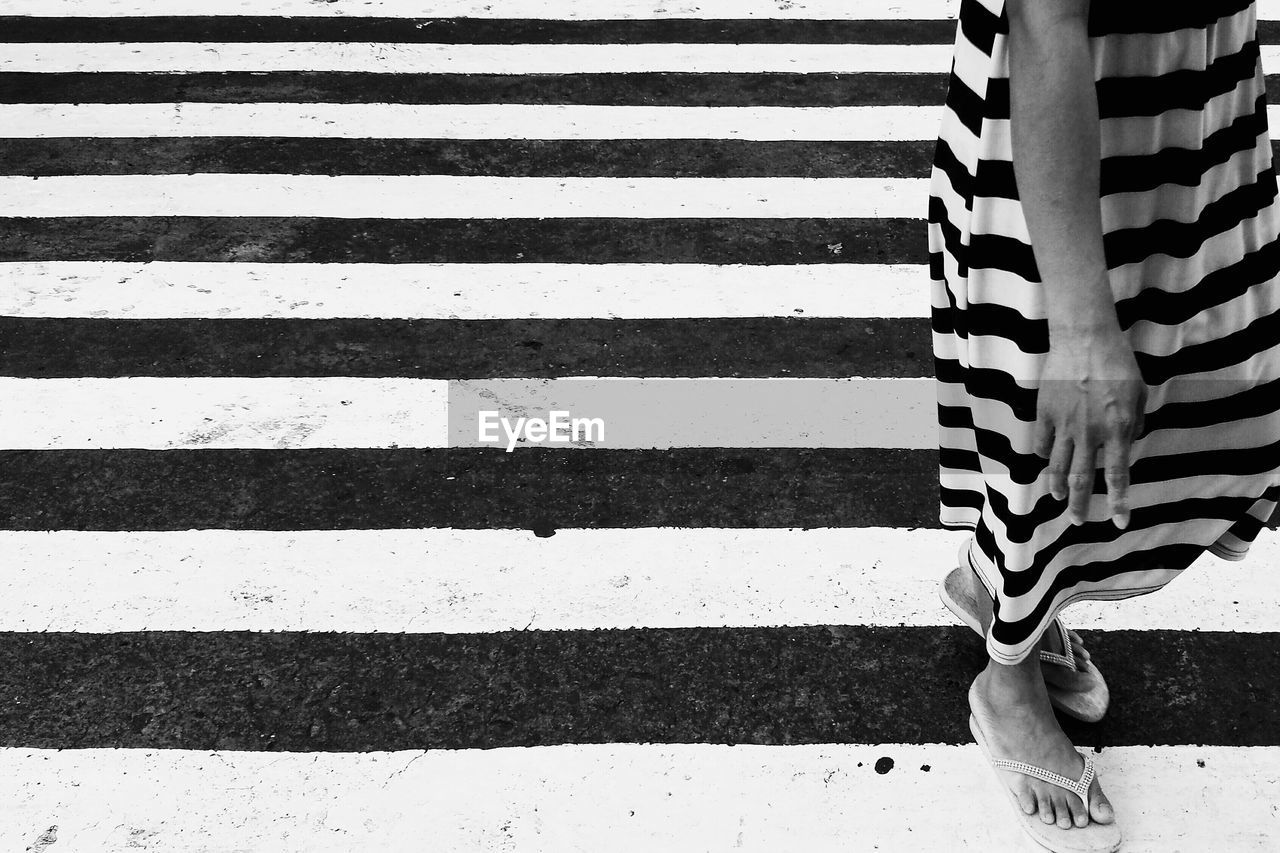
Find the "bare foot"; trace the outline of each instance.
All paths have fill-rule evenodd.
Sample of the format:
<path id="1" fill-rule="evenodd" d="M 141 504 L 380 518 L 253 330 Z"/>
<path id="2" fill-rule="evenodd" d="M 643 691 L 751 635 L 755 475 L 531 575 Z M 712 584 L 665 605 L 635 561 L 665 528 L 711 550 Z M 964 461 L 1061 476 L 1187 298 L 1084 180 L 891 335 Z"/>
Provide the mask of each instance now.
<path id="1" fill-rule="evenodd" d="M 992 756 L 1031 764 L 1073 779 L 1080 779 L 1084 769 L 1084 759 L 1075 749 L 1059 725 L 1049 703 L 1044 681 L 1035 657 L 1030 655 L 1022 664 L 1007 666 L 989 661 L 987 667 L 976 679 L 970 695 L 971 709 L 988 740 Z M 1101 824 L 1113 823 L 1114 811 L 1095 778 L 1089 789 L 1089 804 L 1085 804 L 1077 795 L 1063 788 L 1017 772 L 1000 768 L 1006 783 L 1015 794 L 1024 812 L 1030 815 L 1038 813 L 1042 821 L 1066 829 L 1087 826 L 1091 820 Z"/>

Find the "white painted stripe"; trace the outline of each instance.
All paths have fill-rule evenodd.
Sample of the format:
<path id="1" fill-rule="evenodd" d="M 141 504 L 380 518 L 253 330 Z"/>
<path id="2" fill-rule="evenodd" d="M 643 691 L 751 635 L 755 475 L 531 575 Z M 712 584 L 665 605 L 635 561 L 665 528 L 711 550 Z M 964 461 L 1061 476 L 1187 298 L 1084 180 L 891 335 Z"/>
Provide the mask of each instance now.
<path id="1" fill-rule="evenodd" d="M 350 138 L 555 139 L 672 139 L 817 140 L 936 140 L 943 114 L 942 107 L 685 107 L 493 104 L 470 105 L 336 104 L 247 104 L 163 103 L 153 104 L 0 104 L 0 133 L 7 138 L 73 137 L 185 137 L 216 136 Z"/>
<path id="2" fill-rule="evenodd" d="M 46 450 L 97 448 L 183 449 L 361 447 L 442 447 L 447 445 L 447 381 L 343 377 L 134 377 L 118 378 L 0 378 L 0 398 L 7 400 L 0 417 L 0 448 Z"/>
<path id="3" fill-rule="evenodd" d="M 925 265 L 833 264 L 739 265 L 660 264 L 317 264 L 64 262 L 11 262 L 0 266 L 0 315 L 22 317 L 165 318 L 331 318 L 342 317 L 491 319 L 550 317 L 554 318 L 853 317 L 926 317 L 930 308 L 930 279 Z"/>
<path id="4" fill-rule="evenodd" d="M 206 0 L 0 0 L 0 14 L 46 16 L 87 17 L 194 15 L 266 15 L 341 17 L 428 17 L 521 18 L 568 20 L 701 18 L 706 19 L 934 19 L 955 16 L 960 0 L 860 0 L 856 4 L 843 0 L 808 0 L 782 3 L 775 0 L 703 0 L 666 5 L 647 0 L 477 0 L 437 0 L 426 7 L 420 0 L 224 0 L 212 4 Z"/>
<path id="5" fill-rule="evenodd" d="M 0 72 L 49 73 L 76 72 L 339 72 L 497 74 L 505 75 L 673 72 L 696 73 L 948 73 L 953 59 L 952 45 L 808 44 L 687 44 L 669 43 L 613 44 L 429 44 L 314 42 L 225 43 L 207 42 L 75 43 L 8 43 L 0 53 Z M 1260 50 L 1265 73 L 1274 73 L 1280 62 L 1280 46 L 1263 45 Z"/>
<path id="6" fill-rule="evenodd" d="M 922 178 L 601 178 L 324 175 L 190 174 L 186 175 L 83 175 L 44 177 L 0 176 L 0 216 L 311 216 L 340 218 L 677 217 L 903 217 L 924 219 L 929 182 Z"/>
<path id="7" fill-rule="evenodd" d="M 340 72 L 497 74 L 501 75 L 675 72 L 698 73 L 948 73 L 954 58 L 951 44 L 895 45 L 842 43 L 830 44 L 711 44 L 651 43 L 629 44 L 417 44 L 372 42 L 137 42 L 6 43 L 0 51 L 0 72 L 49 73 L 76 72 Z M 1263 45 L 1260 50 L 1265 73 L 1274 73 L 1280 64 L 1280 45 Z"/>
<path id="8" fill-rule="evenodd" d="M 765 529 L 652 528 L 648 529 L 563 529 L 544 539 L 524 530 L 368 530 L 0 531 L 6 570 L 0 574 L 0 630 L 97 632 L 230 630 L 478 633 L 528 629 L 547 630 L 828 625 L 931 626 L 960 624 L 939 602 L 935 585 L 954 566 L 969 533 L 945 530 L 881 528 Z M 1271 581 L 1280 553 L 1276 535 L 1264 530 L 1244 561 L 1228 562 L 1207 555 L 1158 593 L 1118 602 L 1080 601 L 1064 610 L 1066 624 L 1082 630 L 1227 630 L 1252 633 L 1280 631 L 1280 586 Z"/>
<path id="9" fill-rule="evenodd" d="M 485 749 L 339 753 L 303 753 L 114 749 L 0 749 L 0 793 L 9 816 L 0 832 L 6 850 L 45 850 L 31 844 L 56 824 L 54 850 L 200 850 L 417 851 L 428 837 L 433 850 L 571 853 L 578 851 L 731 850 L 754 851 L 941 851 L 1005 853 L 1029 848 L 995 776 L 974 744 L 809 744 L 780 746 L 709 744 L 588 744 Z M 1219 850 L 1240 853 L 1274 850 L 1280 835 L 1280 747 L 1135 746 L 1106 748 L 1095 756 L 1100 777 L 1123 827 L 1125 853 Z M 892 758 L 893 768 L 883 774 L 874 769 L 881 758 Z"/>
<path id="10" fill-rule="evenodd" d="M 648 0 L 562 0 L 553 4 L 543 0 L 437 0 L 428 10 L 431 17 L 520 18 L 559 20 L 714 19 L 858 20 L 863 19 L 956 19 L 960 0 L 860 0 L 856 4 L 843 0 L 808 0 L 782 3 L 777 0 L 703 0 L 679 4 L 658 4 Z M 424 17 L 423 4 L 417 0 L 295 0 L 223 0 L 213 5 L 204 0 L 0 0 L 0 14 L 71 17 L 176 16 L 242 16 L 247 15 L 321 17 Z M 1258 20 L 1280 20 L 1280 0 L 1257 0 Z"/>
<path id="11" fill-rule="evenodd" d="M 74 43 L 10 43 L 0 48 L 0 72 L 266 72 L 279 71 L 488 74 L 565 74 L 668 72 L 713 73 L 815 73 L 908 72 L 947 73 L 952 59 L 952 45 L 810 44 L 689 44 L 667 43 L 615 44 L 424 44 L 348 42 L 314 42 L 224 43 L 212 42 Z"/>
<path id="12" fill-rule="evenodd" d="M 491 441 L 478 441 L 478 412 L 495 411 L 512 422 L 521 416 L 547 418 L 553 409 L 603 421 L 603 436 L 558 447 L 646 449 L 679 447 L 932 448 L 938 443 L 934 378 L 602 378 L 445 380 L 347 377 L 134 377 L 114 378 L 0 378 L 0 448 L 42 450 L 109 448 L 177 449 L 371 447 L 510 446 L 500 426 Z"/>
<path id="13" fill-rule="evenodd" d="M 816 141 L 935 141 L 944 115 L 941 106 L 869 107 L 679 107 L 491 104 L 475 105 L 335 104 L 238 104 L 166 103 L 154 104 L 0 104 L 0 138 L 97 137 L 214 137 L 218 136 L 381 139 L 428 138 L 471 139 L 717 139 Z M 1270 126 L 1280 126 L 1280 104 L 1267 107 Z"/>

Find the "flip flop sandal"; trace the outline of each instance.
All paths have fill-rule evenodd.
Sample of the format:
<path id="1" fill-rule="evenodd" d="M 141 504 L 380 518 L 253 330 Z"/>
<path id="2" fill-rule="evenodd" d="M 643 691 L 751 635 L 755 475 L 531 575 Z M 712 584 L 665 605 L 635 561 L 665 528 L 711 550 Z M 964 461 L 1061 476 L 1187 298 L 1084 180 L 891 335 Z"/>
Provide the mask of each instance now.
<path id="1" fill-rule="evenodd" d="M 1065 654 L 1040 650 L 1039 657 L 1043 664 L 1061 666 L 1088 676 L 1088 688 L 1080 690 L 1068 690 L 1046 682 L 1051 705 L 1066 714 L 1086 722 L 1097 722 L 1103 718 L 1109 705 L 1109 690 L 1101 673 L 1091 660 L 1082 662 L 1075 657 L 1068 631 L 1059 617 L 1052 623 L 1057 629 Z M 963 569 L 957 566 L 939 584 L 939 595 L 943 604 L 967 626 L 981 636 L 985 637 L 975 611 L 949 588 L 949 581 L 958 580 Z"/>
<path id="2" fill-rule="evenodd" d="M 1057 825 L 1044 823 L 1037 813 L 1027 814 L 1012 790 L 996 771 L 997 781 L 1013 805 L 1024 831 L 1042 847 L 1054 853 L 1112 853 L 1118 849 L 1122 841 L 1122 834 L 1116 823 L 1102 824 L 1092 821 L 1085 827 L 1073 826 L 1066 830 Z M 993 757 L 976 717 L 971 713 L 969 717 L 969 727 L 983 755 L 994 770 L 1005 769 L 1016 771 L 1063 788 L 1076 794 L 1090 808 L 1089 789 L 1096 772 L 1093 759 L 1090 755 L 1078 752 L 1084 761 L 1084 769 L 1079 780 L 1074 780 L 1031 764 Z"/>

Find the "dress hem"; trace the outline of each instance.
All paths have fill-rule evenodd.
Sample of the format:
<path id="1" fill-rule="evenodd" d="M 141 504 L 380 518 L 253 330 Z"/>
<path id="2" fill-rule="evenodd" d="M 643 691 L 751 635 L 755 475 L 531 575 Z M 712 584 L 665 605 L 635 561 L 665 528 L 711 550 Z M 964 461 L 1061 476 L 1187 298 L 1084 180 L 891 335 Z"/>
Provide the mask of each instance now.
<path id="1" fill-rule="evenodd" d="M 1167 582 L 1156 585 L 1102 590 L 1084 590 L 1073 593 L 1056 605 L 1036 629 L 1031 632 L 1025 645 L 1011 646 L 1015 651 L 1009 653 L 999 650 L 995 645 L 989 628 L 984 637 L 986 650 L 989 657 L 998 663 L 1010 665 L 1021 663 L 1034 651 L 1043 634 L 1068 606 L 1081 600 L 1116 601 L 1145 595 L 1163 590 Z M 972 555 L 974 540 L 971 536 L 961 547 L 959 555 L 984 585 L 989 596 L 994 600 L 996 596 L 995 589 L 980 564 Z M 1217 552 L 1217 542 L 1205 549 L 1222 559 L 1236 561 L 1243 560 L 1248 549 L 1240 552 L 1224 548 L 1225 551 L 1236 556 L 1227 556 Z M 975 527 L 956 524 L 956 528 L 965 529 L 972 532 Z"/>

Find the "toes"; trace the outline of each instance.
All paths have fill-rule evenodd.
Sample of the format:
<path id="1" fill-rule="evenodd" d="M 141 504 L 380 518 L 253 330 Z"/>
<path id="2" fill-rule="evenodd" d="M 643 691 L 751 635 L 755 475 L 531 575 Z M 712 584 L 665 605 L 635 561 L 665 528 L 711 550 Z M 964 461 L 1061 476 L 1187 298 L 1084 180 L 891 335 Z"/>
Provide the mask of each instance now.
<path id="1" fill-rule="evenodd" d="M 1028 815 L 1034 815 L 1037 810 L 1037 804 L 1035 796 L 1030 790 L 1024 789 L 1016 794 L 1020 806 L 1023 812 Z"/>
<path id="2" fill-rule="evenodd" d="M 1084 827 L 1088 825 L 1089 821 L 1089 817 L 1088 810 L 1084 803 L 1076 795 L 1072 795 L 1067 798 L 1067 804 L 1071 819 L 1077 827 Z"/>
<path id="3" fill-rule="evenodd" d="M 1114 818 L 1114 811 L 1110 803 L 1100 790 L 1095 787 L 1089 813 L 1090 818 L 1096 822 L 1103 824 L 1108 824 L 1113 822 Z"/>
<path id="4" fill-rule="evenodd" d="M 1077 632 L 1069 629 L 1068 634 L 1073 648 L 1073 652 L 1076 657 L 1086 661 L 1090 660 L 1090 655 L 1084 644 L 1083 638 Z"/>
<path id="5" fill-rule="evenodd" d="M 1051 798 L 1046 794 L 1038 794 L 1039 812 L 1041 821 L 1048 825 L 1055 823 L 1056 819 Z"/>

